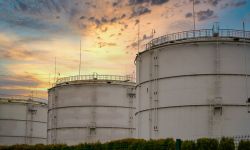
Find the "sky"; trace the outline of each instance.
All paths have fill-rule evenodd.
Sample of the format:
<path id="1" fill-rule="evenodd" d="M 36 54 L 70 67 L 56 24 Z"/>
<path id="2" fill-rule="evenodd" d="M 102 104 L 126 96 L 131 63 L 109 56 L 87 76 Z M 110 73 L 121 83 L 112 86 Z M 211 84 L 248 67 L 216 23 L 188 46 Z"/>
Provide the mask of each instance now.
<path id="1" fill-rule="evenodd" d="M 171 33 L 189 30 L 193 30 L 193 0 L 0 0 L 0 95 L 21 95 L 39 97 L 47 99 L 47 90 L 57 78 L 79 75 L 80 45 L 81 42 L 82 55 L 81 74 L 91 74 L 95 73 L 113 75 L 134 75 L 135 71 L 134 59 L 138 51 L 138 41 L 140 42 L 139 51 L 143 51 L 146 43 L 154 38 Z M 219 22 L 220 28 L 233 29 L 242 29 L 242 22 L 244 21 L 246 25 L 246 30 L 250 30 L 250 0 L 195 0 L 195 7 L 196 29 L 210 29 L 215 22 Z"/>

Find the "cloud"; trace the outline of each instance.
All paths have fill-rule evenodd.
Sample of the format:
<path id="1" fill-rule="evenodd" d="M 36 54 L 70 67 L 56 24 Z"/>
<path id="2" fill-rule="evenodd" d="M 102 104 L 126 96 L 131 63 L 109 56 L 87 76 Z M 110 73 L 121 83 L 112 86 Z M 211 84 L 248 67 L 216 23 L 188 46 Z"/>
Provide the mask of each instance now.
<path id="1" fill-rule="evenodd" d="M 4 16 L 6 17 L 0 17 L 2 20 L 3 21 L 11 25 L 12 26 L 16 26 L 28 28 L 40 30 L 50 29 L 53 28 L 53 25 L 49 25 L 46 23 L 40 20 L 31 18 L 23 17 L 15 18 L 17 17 Z M 55 27 L 54 27 L 55 29 L 57 28 Z"/>
<path id="2" fill-rule="evenodd" d="M 202 21 L 213 18 L 214 16 L 214 11 L 209 9 L 206 10 L 197 12 L 197 16 L 199 21 Z"/>
<path id="3" fill-rule="evenodd" d="M 151 4 L 154 5 L 161 5 L 169 1 L 170 0 L 151 0 Z"/>
<path id="4" fill-rule="evenodd" d="M 6 50 L 7 49 L 1 49 L 1 45 L 0 48 L 0 55 L 1 53 L 0 58 L 2 59 L 15 60 L 26 61 L 39 60 L 43 60 L 41 59 L 46 58 L 45 52 L 41 50 L 31 50 L 23 49 L 20 47 L 18 47 Z"/>
<path id="5" fill-rule="evenodd" d="M 202 4 L 208 4 L 214 7 L 217 7 L 220 2 L 222 2 L 222 0 L 188 0 L 191 2 L 195 1 L 193 2 L 195 2 L 195 5 Z"/>
<path id="6" fill-rule="evenodd" d="M 192 17 L 194 15 L 190 12 L 188 13 L 186 13 L 185 17 L 188 18 Z"/>
<path id="7" fill-rule="evenodd" d="M 238 7 L 243 6 L 247 4 L 247 1 L 245 0 L 240 1 L 231 3 L 231 6 L 234 7 Z"/>
<path id="8" fill-rule="evenodd" d="M 169 1 L 170 0 L 129 0 L 129 5 L 136 5 L 146 3 L 148 3 L 152 5 L 161 5 Z"/>
<path id="9" fill-rule="evenodd" d="M 209 4 L 213 6 L 217 6 L 218 5 L 220 1 L 223 1 L 221 0 L 207 0 L 206 2 Z"/>
<path id="10" fill-rule="evenodd" d="M 131 18 L 139 16 L 146 14 L 151 13 L 151 10 L 149 8 L 141 6 L 137 7 L 135 7 L 132 11 L 132 13 L 130 17 Z"/>
<path id="11" fill-rule="evenodd" d="M 239 1 L 234 1 L 228 2 L 223 4 L 221 8 L 223 9 L 226 8 L 230 7 L 234 8 L 244 6 L 248 3 L 247 2 L 246 0 L 241 0 Z"/>
<path id="12" fill-rule="evenodd" d="M 140 20 L 138 19 L 135 20 L 135 24 L 136 26 L 139 22 L 140 24 Z"/>
<path id="13" fill-rule="evenodd" d="M 98 43 L 100 48 L 108 46 L 108 47 L 117 46 L 117 44 L 113 42 L 100 42 Z"/>
<path id="14" fill-rule="evenodd" d="M 10 76 L 4 76 L 6 77 L 1 77 L 0 80 L 0 87 L 13 87 L 11 86 L 18 87 L 34 87 L 39 85 L 40 83 L 40 81 L 36 79 L 31 76 L 14 76 L 16 77 Z"/>
<path id="15" fill-rule="evenodd" d="M 124 1 L 122 0 L 117 0 L 113 2 L 112 5 L 114 7 L 122 7 Z"/>

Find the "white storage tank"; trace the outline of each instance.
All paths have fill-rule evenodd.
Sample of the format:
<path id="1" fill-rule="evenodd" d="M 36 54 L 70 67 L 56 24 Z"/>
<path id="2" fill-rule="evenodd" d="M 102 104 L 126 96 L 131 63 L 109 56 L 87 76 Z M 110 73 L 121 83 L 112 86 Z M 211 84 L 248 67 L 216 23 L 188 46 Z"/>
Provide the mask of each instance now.
<path id="1" fill-rule="evenodd" d="M 185 139 L 195 139 L 203 137 L 219 138 L 223 136 L 232 137 L 241 137 L 250 138 L 250 62 L 250 32 L 239 30 L 209 29 L 204 30 L 188 31 L 168 35 L 157 38 L 148 43 L 145 51 L 139 53 L 136 58 L 137 79 L 136 92 L 137 96 L 136 125 L 136 134 L 138 138 L 150 139 L 171 137 Z"/>
<path id="2" fill-rule="evenodd" d="M 25 144 L 46 144 L 47 138 L 46 131 L 47 133 L 47 105 L 43 99 L 38 101 L 33 98 L 29 98 L 21 96 L 17 96 L 5 97 L 5 96 L 0 98 L 0 145 L 4 145 Z"/>
<path id="3" fill-rule="evenodd" d="M 85 75 L 68 77 L 62 78 L 57 81 L 57 84 L 48 91 L 49 104 L 48 135 L 48 144 L 52 144 L 65 143 L 71 145 L 88 142 L 87 143 L 100 141 L 101 142 L 125 138 L 132 138 L 134 129 L 133 120 L 134 111 L 133 100 L 135 96 L 135 84 L 131 76 L 102 75 L 94 74 L 92 75 Z"/>

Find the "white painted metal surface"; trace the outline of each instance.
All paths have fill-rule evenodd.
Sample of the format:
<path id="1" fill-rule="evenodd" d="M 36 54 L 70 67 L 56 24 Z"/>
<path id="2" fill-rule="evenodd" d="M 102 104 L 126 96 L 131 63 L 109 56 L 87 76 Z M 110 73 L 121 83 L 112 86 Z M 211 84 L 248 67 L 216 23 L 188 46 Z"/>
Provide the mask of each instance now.
<path id="1" fill-rule="evenodd" d="M 47 105 L 46 103 L 38 102 L 30 100 L 16 99 L 4 98 L 0 98 L 0 145 L 4 145 L 25 144 L 37 144 L 39 143 L 46 144 L 46 140 L 47 136 L 46 134 L 47 130 Z"/>
<path id="2" fill-rule="evenodd" d="M 196 139 L 202 137 L 212 137 L 217 138 L 222 136 L 233 137 L 242 136 L 250 137 L 250 111 L 249 107 L 250 81 L 249 77 L 250 73 L 250 37 L 242 38 L 243 32 L 237 30 L 235 34 L 228 33 L 229 36 L 224 35 L 220 36 L 221 31 L 217 34 L 211 34 L 211 36 L 196 36 L 174 39 L 161 42 L 160 38 L 150 42 L 147 50 L 138 54 L 136 59 L 137 75 L 137 82 L 136 91 L 137 95 L 136 126 L 136 134 L 138 138 L 150 139 L 151 138 L 164 138 L 169 137 L 185 139 Z"/>
<path id="3" fill-rule="evenodd" d="M 49 99 L 48 140 L 48 144 L 65 143 L 71 145 L 88 142 L 95 142 L 99 141 L 102 142 L 119 139 L 133 137 L 133 132 L 134 128 L 133 121 L 134 110 L 133 101 L 135 94 L 134 87 L 135 83 L 130 80 L 123 80 L 126 78 L 100 78 L 96 74 L 94 78 L 82 77 L 75 77 L 73 81 L 72 77 L 69 81 L 64 78 L 64 82 L 58 82 L 58 84 L 49 90 Z"/>

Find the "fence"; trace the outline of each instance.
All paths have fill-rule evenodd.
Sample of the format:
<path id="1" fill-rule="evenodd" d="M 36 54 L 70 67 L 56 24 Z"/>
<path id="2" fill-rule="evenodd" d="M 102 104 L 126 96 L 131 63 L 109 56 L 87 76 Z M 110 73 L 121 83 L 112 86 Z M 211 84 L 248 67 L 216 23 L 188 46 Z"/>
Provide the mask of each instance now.
<path id="1" fill-rule="evenodd" d="M 45 99 L 40 98 L 31 96 L 16 95 L 0 94 L 0 102 L 5 103 L 11 103 L 9 102 L 16 103 L 14 102 L 23 103 L 31 103 L 36 104 L 47 105 L 47 100 Z"/>
<path id="2" fill-rule="evenodd" d="M 67 82 L 82 80 L 102 80 L 115 81 L 119 81 L 134 82 L 135 80 L 132 76 L 128 75 L 126 76 L 110 75 L 102 75 L 94 74 L 92 75 L 81 75 L 66 77 L 61 78 L 56 81 L 56 84 L 59 84 Z"/>
<path id="3" fill-rule="evenodd" d="M 220 29 L 217 31 L 216 31 L 212 29 L 203 29 L 199 30 L 195 30 L 179 32 L 162 36 L 154 39 L 150 41 L 150 42 L 146 44 L 146 50 L 148 50 L 150 49 L 154 46 L 159 45 L 165 43 L 176 41 L 185 40 L 190 40 L 200 38 L 210 38 L 214 37 L 229 38 L 241 38 L 250 39 L 250 31 L 239 30 L 227 29 Z"/>

